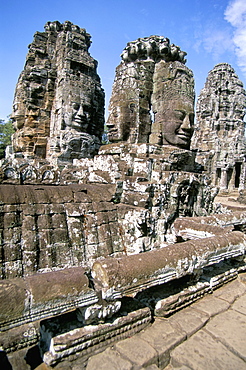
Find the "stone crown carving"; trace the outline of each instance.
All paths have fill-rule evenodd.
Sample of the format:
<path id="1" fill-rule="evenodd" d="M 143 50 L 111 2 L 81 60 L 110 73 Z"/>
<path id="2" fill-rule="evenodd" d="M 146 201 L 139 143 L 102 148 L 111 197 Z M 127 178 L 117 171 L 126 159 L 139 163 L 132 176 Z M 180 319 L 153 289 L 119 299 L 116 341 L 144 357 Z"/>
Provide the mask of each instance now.
<path id="1" fill-rule="evenodd" d="M 121 55 L 123 62 L 131 62 L 143 60 L 152 60 L 156 61 L 165 60 L 166 62 L 173 61 L 179 61 L 182 63 L 186 63 L 185 57 L 188 53 L 181 51 L 180 47 L 173 44 L 170 44 L 170 40 L 166 37 L 153 35 L 153 36 L 143 38 L 139 38 L 132 42 L 128 42 L 126 46 Z"/>

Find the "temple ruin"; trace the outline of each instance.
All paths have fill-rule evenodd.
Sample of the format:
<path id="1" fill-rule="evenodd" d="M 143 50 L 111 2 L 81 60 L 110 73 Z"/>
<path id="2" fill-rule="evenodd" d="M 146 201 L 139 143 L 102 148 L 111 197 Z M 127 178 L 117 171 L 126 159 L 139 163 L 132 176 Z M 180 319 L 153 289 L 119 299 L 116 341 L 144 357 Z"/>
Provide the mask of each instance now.
<path id="1" fill-rule="evenodd" d="M 104 93 L 96 70 L 97 62 L 89 55 L 90 36 L 85 30 L 71 23 L 47 22 L 44 32 L 37 32 L 27 54 L 27 60 L 16 87 L 12 116 L 15 132 L 0 168 L 0 221 L 1 237 L 0 342 L 2 358 L 15 369 L 35 369 L 41 364 L 59 369 L 68 364 L 85 368 L 91 354 L 100 352 L 115 341 L 131 335 L 150 325 L 157 316 L 165 317 L 186 306 L 235 278 L 245 269 L 246 231 L 246 207 L 226 208 L 214 200 L 218 192 L 233 189 L 245 190 L 245 161 L 246 155 L 243 119 L 246 107 L 245 92 L 233 69 L 228 64 L 220 64 L 211 71 L 198 100 L 196 121 L 194 111 L 194 79 L 192 71 L 186 65 L 185 52 L 161 35 L 141 38 L 127 44 L 121 55 L 122 59 L 116 71 L 109 107 L 109 117 L 107 123 L 109 144 L 101 145 L 104 126 Z"/>
<path id="2" fill-rule="evenodd" d="M 101 138 L 104 128 L 104 93 L 100 83 L 100 79 L 96 71 L 97 63 L 90 55 L 88 51 L 91 43 L 91 37 L 85 30 L 78 27 L 69 22 L 62 24 L 58 22 L 48 22 L 45 26 L 45 32 L 38 32 L 34 35 L 34 39 L 29 48 L 24 69 L 19 78 L 17 85 L 14 99 L 12 119 L 16 131 L 13 137 L 13 152 L 20 156 L 30 159 L 34 158 L 65 161 L 70 161 L 74 158 L 81 158 L 92 157 L 97 153 L 101 143 Z"/>
<path id="3" fill-rule="evenodd" d="M 205 85 L 198 98 L 197 107 L 197 124 L 192 141 L 192 148 L 196 150 L 199 146 L 199 154 L 207 163 L 213 183 L 221 189 L 229 191 L 236 189 L 245 189 L 245 179 L 246 175 L 245 158 L 246 149 L 245 134 L 245 121 L 244 121 L 246 101 L 246 93 L 241 82 L 232 67 L 226 63 L 222 63 L 215 66 L 213 70 L 209 72 Z"/>

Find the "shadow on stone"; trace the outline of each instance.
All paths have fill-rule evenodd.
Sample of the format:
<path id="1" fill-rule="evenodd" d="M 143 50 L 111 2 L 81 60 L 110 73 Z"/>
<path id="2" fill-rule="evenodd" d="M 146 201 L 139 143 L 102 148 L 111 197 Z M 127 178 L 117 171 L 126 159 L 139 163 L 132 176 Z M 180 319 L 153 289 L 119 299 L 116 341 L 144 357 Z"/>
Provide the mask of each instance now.
<path id="1" fill-rule="evenodd" d="M 8 359 L 7 355 L 5 351 L 0 351 L 0 368 L 3 370 L 11 370 L 13 369 Z"/>
<path id="2" fill-rule="evenodd" d="M 33 370 L 39 366 L 43 361 L 41 357 L 39 347 L 36 345 L 28 350 L 26 355 L 25 358 L 26 361 L 29 366 L 30 364 L 31 370 Z"/>

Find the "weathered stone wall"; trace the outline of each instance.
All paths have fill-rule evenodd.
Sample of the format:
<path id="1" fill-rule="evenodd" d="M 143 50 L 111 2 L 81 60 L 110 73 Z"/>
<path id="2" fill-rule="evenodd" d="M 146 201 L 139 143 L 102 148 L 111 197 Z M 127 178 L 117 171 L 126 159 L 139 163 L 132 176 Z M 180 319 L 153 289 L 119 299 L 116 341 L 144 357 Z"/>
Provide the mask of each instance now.
<path id="1" fill-rule="evenodd" d="M 110 202 L 115 190 L 110 186 L 79 186 L 61 187 L 49 186 L 45 187 L 3 185 L 0 190 L 1 204 L 1 277 L 5 279 L 32 274 L 36 272 L 74 266 L 85 265 L 92 259 L 105 255 L 106 256 L 123 250 L 120 236 L 116 206 Z"/>
<path id="2" fill-rule="evenodd" d="M 150 158 L 147 164 L 145 158 L 140 156 L 130 166 L 123 161 L 115 161 L 115 166 L 120 165 L 112 175 L 115 180 L 105 184 L 107 172 L 100 170 L 95 171 L 94 178 L 100 180 L 101 184 L 77 184 L 66 186 L 36 185 L 11 185 L 6 184 L 0 186 L 1 217 L 0 221 L 1 237 L 1 275 L 3 279 L 27 275 L 35 272 L 80 265 L 90 265 L 91 261 L 98 257 L 121 254 L 134 254 L 165 245 L 169 242 L 176 240 L 170 228 L 176 218 L 180 216 L 208 215 L 213 208 L 213 199 L 216 194 L 211 194 L 212 189 L 208 188 L 208 179 L 201 174 L 175 171 L 171 173 L 160 169 L 163 163 Z M 123 177 L 117 179 L 117 173 L 123 170 Z"/>
<path id="3" fill-rule="evenodd" d="M 146 143 L 172 145 L 189 149 L 190 141 L 193 130 L 194 112 L 194 81 L 192 72 L 184 66 L 186 53 L 181 51 L 179 47 L 169 43 L 169 39 L 158 36 L 152 36 L 129 43 L 122 53 L 122 63 L 117 67 L 109 107 L 109 117 L 107 122 L 108 130 L 108 137 L 111 142 Z M 183 126 L 185 119 L 185 131 L 173 133 Z M 174 109 L 177 112 L 175 118 L 173 113 Z"/>
<path id="4" fill-rule="evenodd" d="M 90 55 L 88 51 L 91 43 L 91 37 L 85 30 L 68 22 L 61 24 L 57 22 L 48 22 L 45 26 L 45 32 L 37 32 L 34 36 L 34 40 L 29 46 L 25 67 L 18 80 L 14 100 L 12 117 L 16 131 L 13 137 L 13 152 L 30 159 L 34 157 L 41 159 L 49 158 L 49 161 L 58 157 L 63 161 L 70 161 L 74 158 L 92 157 L 99 148 L 104 127 L 104 93 L 101 87 L 100 79 L 96 71 L 97 63 Z"/>
<path id="5" fill-rule="evenodd" d="M 245 131 L 245 124 L 243 120 L 246 112 L 246 94 L 242 83 L 231 66 L 225 63 L 222 63 L 215 66 L 213 70 L 209 72 L 207 80 L 204 87 L 201 92 L 197 104 L 197 120 L 195 132 L 192 141 L 192 148 L 195 149 L 199 148 L 201 158 L 206 164 L 206 168 L 211 174 L 213 183 L 223 189 L 227 189 L 232 190 L 236 188 L 245 189 L 245 160 L 246 154 Z"/>
<path id="6" fill-rule="evenodd" d="M 89 55 L 90 37 L 86 31 L 70 23 L 47 22 L 44 33 L 37 33 L 28 53 L 26 65 L 17 86 L 13 116 L 16 129 L 13 139 L 14 153 L 2 163 L 0 174 L 0 266 L 1 276 L 0 303 L 1 355 L 14 369 L 35 367 L 42 362 L 55 367 L 66 358 L 67 363 L 83 356 L 83 365 L 90 355 L 116 340 L 131 335 L 149 324 L 154 315 L 165 316 L 183 307 L 237 276 L 240 271 L 245 270 L 245 212 L 232 212 L 224 210 L 225 214 L 210 216 L 213 211 L 221 212 L 213 205 L 218 189 L 211 184 L 210 172 L 214 166 L 212 148 L 206 147 L 204 154 L 189 150 L 194 118 L 194 82 L 192 72 L 185 66 L 184 53 L 166 38 L 157 36 L 140 39 L 128 44 L 122 54 L 122 62 L 117 68 L 110 105 L 109 136 L 113 143 L 101 147 L 98 152 L 103 126 L 103 93 L 96 70 L 96 61 Z M 218 91 L 211 95 L 211 115 L 204 114 L 210 89 L 200 100 L 201 116 L 226 124 L 228 117 L 241 128 L 244 93 L 239 83 L 239 103 L 233 100 L 229 89 L 223 90 L 225 75 L 218 80 L 217 70 L 214 77 Z M 220 94 L 222 99 L 218 109 L 212 104 Z M 215 144 L 227 136 L 212 135 Z M 238 153 L 243 153 L 242 141 L 238 139 Z M 222 159 L 216 145 L 217 161 Z M 175 289 L 166 284 L 175 280 Z M 233 108 L 227 109 L 227 102 L 232 102 Z M 237 140 L 237 128 L 231 137 Z M 233 83 L 238 84 L 231 71 Z M 223 65 L 222 70 L 230 68 Z"/>

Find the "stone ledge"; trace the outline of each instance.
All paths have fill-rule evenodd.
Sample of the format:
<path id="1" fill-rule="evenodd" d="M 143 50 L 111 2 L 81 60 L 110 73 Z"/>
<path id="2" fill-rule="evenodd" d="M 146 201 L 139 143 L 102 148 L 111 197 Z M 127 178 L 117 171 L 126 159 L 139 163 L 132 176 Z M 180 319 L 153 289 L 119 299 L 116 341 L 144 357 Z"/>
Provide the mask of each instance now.
<path id="1" fill-rule="evenodd" d="M 142 309 L 130 313 L 126 316 L 119 317 L 111 322 L 107 322 L 103 324 L 93 325 L 83 327 L 72 330 L 60 335 L 58 335 L 52 338 L 49 345 L 49 351 L 45 352 L 43 356 L 45 363 L 53 366 L 62 360 L 71 358 L 71 361 L 75 355 L 77 357 L 82 357 L 86 362 L 93 352 L 94 354 L 100 352 L 113 343 L 135 334 L 150 324 L 151 320 L 151 311 L 147 308 Z"/>
<path id="2" fill-rule="evenodd" d="M 195 273 L 203 268 L 220 262 L 229 259 L 244 255 L 246 248 L 246 237 L 242 232 L 234 231 L 227 234 L 178 244 L 169 245 L 163 248 L 135 255 L 132 255 L 120 258 L 106 258 L 95 262 L 92 267 L 92 276 L 94 280 L 96 290 L 102 291 L 103 297 L 113 299 L 121 297 L 125 295 L 132 296 L 143 290 L 153 286 L 162 284 L 189 274 Z"/>
<path id="3" fill-rule="evenodd" d="M 116 356 L 116 350 L 121 353 L 121 360 L 125 361 L 127 358 L 127 369 L 138 369 L 137 364 L 143 369 L 147 369 L 184 370 L 188 370 L 196 368 L 201 369 L 211 369 L 215 370 L 221 368 L 229 370 L 233 368 L 242 369 L 245 367 L 246 354 L 244 346 L 245 332 L 245 315 L 234 311 L 233 307 L 223 299 L 217 298 L 212 295 L 204 298 L 200 301 L 206 303 L 206 311 L 211 307 L 211 299 L 222 304 L 219 309 L 216 309 L 213 317 L 208 313 L 197 309 L 197 303 L 192 304 L 190 307 L 176 313 L 168 318 L 164 319 L 157 318 L 154 323 L 133 337 L 117 343 L 113 348 L 100 353 L 94 363 L 94 355 L 89 361 L 86 369 L 93 369 L 92 364 L 99 364 L 106 360 L 107 368 L 111 368 L 110 354 Z M 241 286 L 241 281 L 238 279 L 216 290 L 224 296 L 226 291 Z M 138 355 L 135 359 L 131 354 L 140 345 L 145 348 L 144 357 L 138 364 Z M 235 301 L 245 300 L 245 294 Z M 149 347 L 143 346 L 143 341 L 148 343 L 152 350 Z M 154 365 L 144 365 L 151 362 Z M 157 360 L 155 351 L 158 355 Z M 145 362 L 145 358 L 149 359 Z"/>

